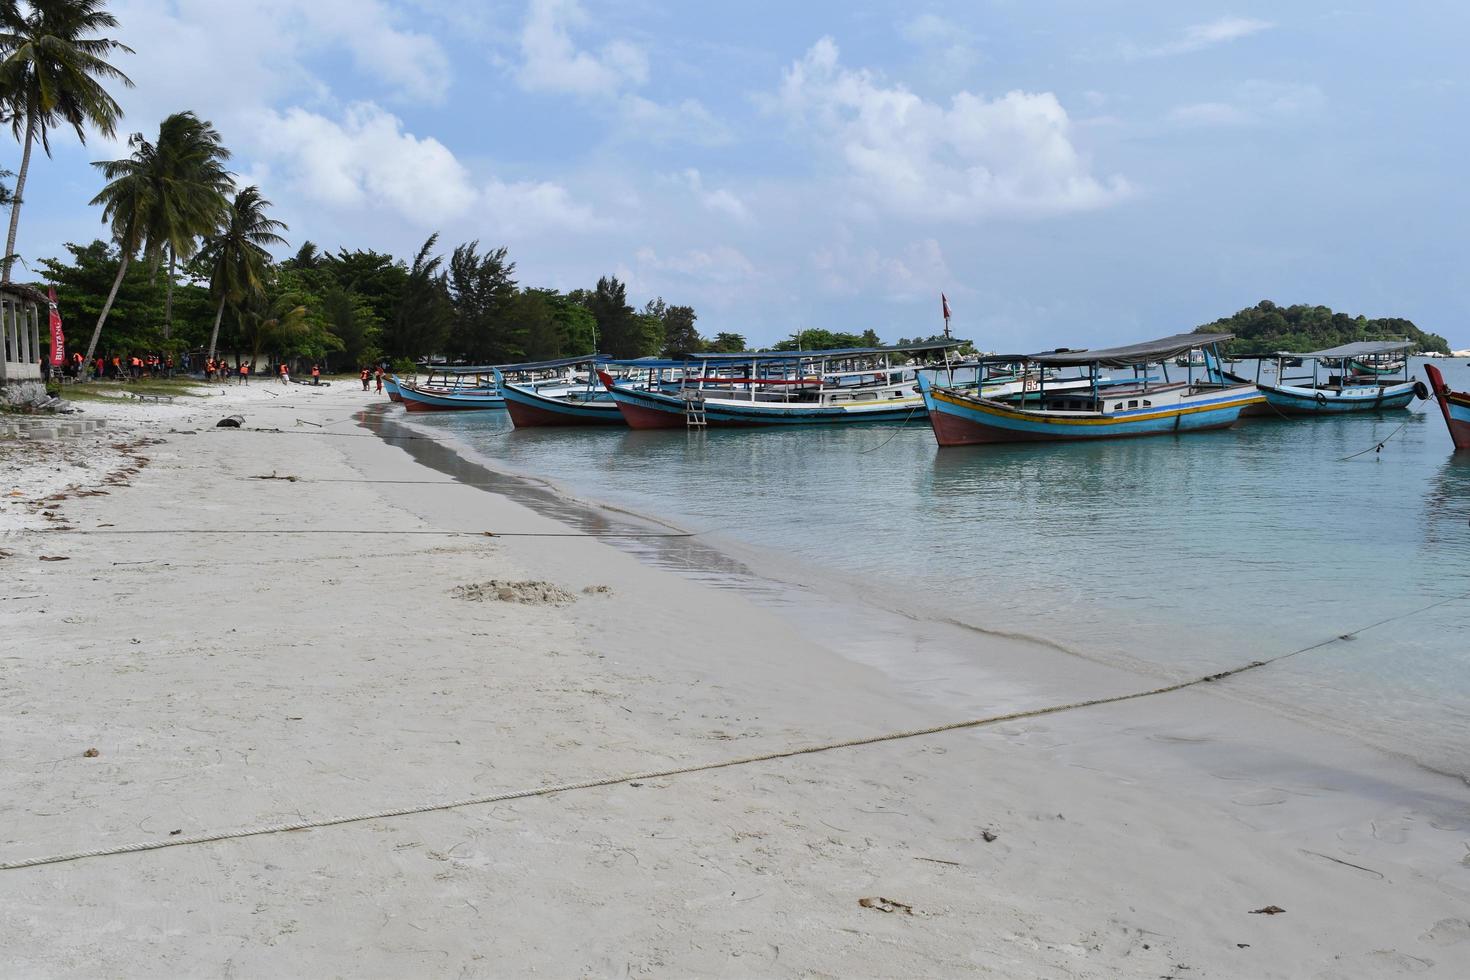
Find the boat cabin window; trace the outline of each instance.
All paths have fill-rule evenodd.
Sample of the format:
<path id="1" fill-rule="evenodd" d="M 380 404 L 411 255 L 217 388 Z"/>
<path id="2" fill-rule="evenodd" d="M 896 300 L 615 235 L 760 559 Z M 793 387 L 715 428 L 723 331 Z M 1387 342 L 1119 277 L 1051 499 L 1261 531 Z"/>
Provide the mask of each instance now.
<path id="1" fill-rule="evenodd" d="M 1148 407 L 1152 406 L 1152 401 L 1146 399 L 1142 401 L 1144 407 Z"/>
<path id="2" fill-rule="evenodd" d="M 1113 410 L 1121 410 L 1124 406 L 1124 402 L 1118 402 L 1113 405 Z"/>
<path id="3" fill-rule="evenodd" d="M 1128 408 L 1137 408 L 1139 404 L 1138 400 L 1130 400 L 1128 404 Z"/>

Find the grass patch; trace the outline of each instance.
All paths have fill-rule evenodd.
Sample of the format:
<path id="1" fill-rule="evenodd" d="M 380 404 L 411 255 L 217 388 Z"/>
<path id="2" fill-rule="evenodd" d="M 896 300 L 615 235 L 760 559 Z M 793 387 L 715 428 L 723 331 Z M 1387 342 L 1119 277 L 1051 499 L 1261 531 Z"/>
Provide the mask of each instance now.
<path id="1" fill-rule="evenodd" d="M 125 393 L 169 396 L 174 397 L 209 397 L 214 386 L 198 381 L 183 378 L 165 379 L 158 378 L 123 381 L 103 381 L 62 385 L 54 389 L 64 401 L 112 401 L 125 400 Z"/>

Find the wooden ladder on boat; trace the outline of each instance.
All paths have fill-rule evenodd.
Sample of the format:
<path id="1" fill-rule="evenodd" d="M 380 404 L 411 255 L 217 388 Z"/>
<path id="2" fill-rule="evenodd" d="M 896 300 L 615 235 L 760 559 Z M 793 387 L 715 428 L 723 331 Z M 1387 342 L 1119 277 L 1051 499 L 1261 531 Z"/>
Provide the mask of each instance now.
<path id="1" fill-rule="evenodd" d="M 684 412 L 687 429 L 702 428 L 707 427 L 706 413 L 704 403 L 698 392 L 686 390 L 680 393 L 685 402 L 685 408 Z"/>

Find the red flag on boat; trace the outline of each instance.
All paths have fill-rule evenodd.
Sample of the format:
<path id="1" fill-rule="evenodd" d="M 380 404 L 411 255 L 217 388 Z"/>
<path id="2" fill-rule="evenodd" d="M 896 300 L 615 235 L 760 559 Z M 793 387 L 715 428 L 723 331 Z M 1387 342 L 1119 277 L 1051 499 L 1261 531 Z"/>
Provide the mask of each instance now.
<path id="1" fill-rule="evenodd" d="M 946 321 L 950 319 L 951 313 L 945 294 L 941 293 L 942 312 L 943 317 Z"/>
<path id="2" fill-rule="evenodd" d="M 65 362 L 65 339 L 54 287 L 49 287 L 49 323 L 51 334 L 51 349 L 50 364 L 54 367 L 62 366 Z"/>

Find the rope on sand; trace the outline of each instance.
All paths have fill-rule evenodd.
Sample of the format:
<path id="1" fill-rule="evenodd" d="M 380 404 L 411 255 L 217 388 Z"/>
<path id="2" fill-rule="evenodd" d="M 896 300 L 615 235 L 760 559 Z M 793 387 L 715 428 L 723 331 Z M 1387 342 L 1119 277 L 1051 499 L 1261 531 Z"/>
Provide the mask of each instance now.
<path id="1" fill-rule="evenodd" d="M 76 527 L 70 530 L 47 530 L 47 535 L 365 535 L 439 535 L 457 539 L 467 535 L 473 538 L 695 538 L 699 530 L 682 530 L 678 532 L 660 532 L 656 530 L 596 530 L 590 533 L 583 530 L 443 530 L 421 529 L 397 530 L 374 527 L 258 527 L 236 530 L 220 530 L 214 527 Z"/>
<path id="2" fill-rule="evenodd" d="M 1147 690 L 1001 714 L 933 726 L 769 752 L 734 759 L 563 783 L 336 817 L 324 817 L 236 830 L 175 837 L 0 863 L 0 872 L 72 861 L 341 825 L 557 794 L 729 768 L 915 738 L 1152 697 L 1222 680 L 1342 641 L 1349 640 L 1366 631 L 1470 597 L 1467 593 L 1452 596 L 1266 660 L 1253 661 L 1235 668 Z"/>

